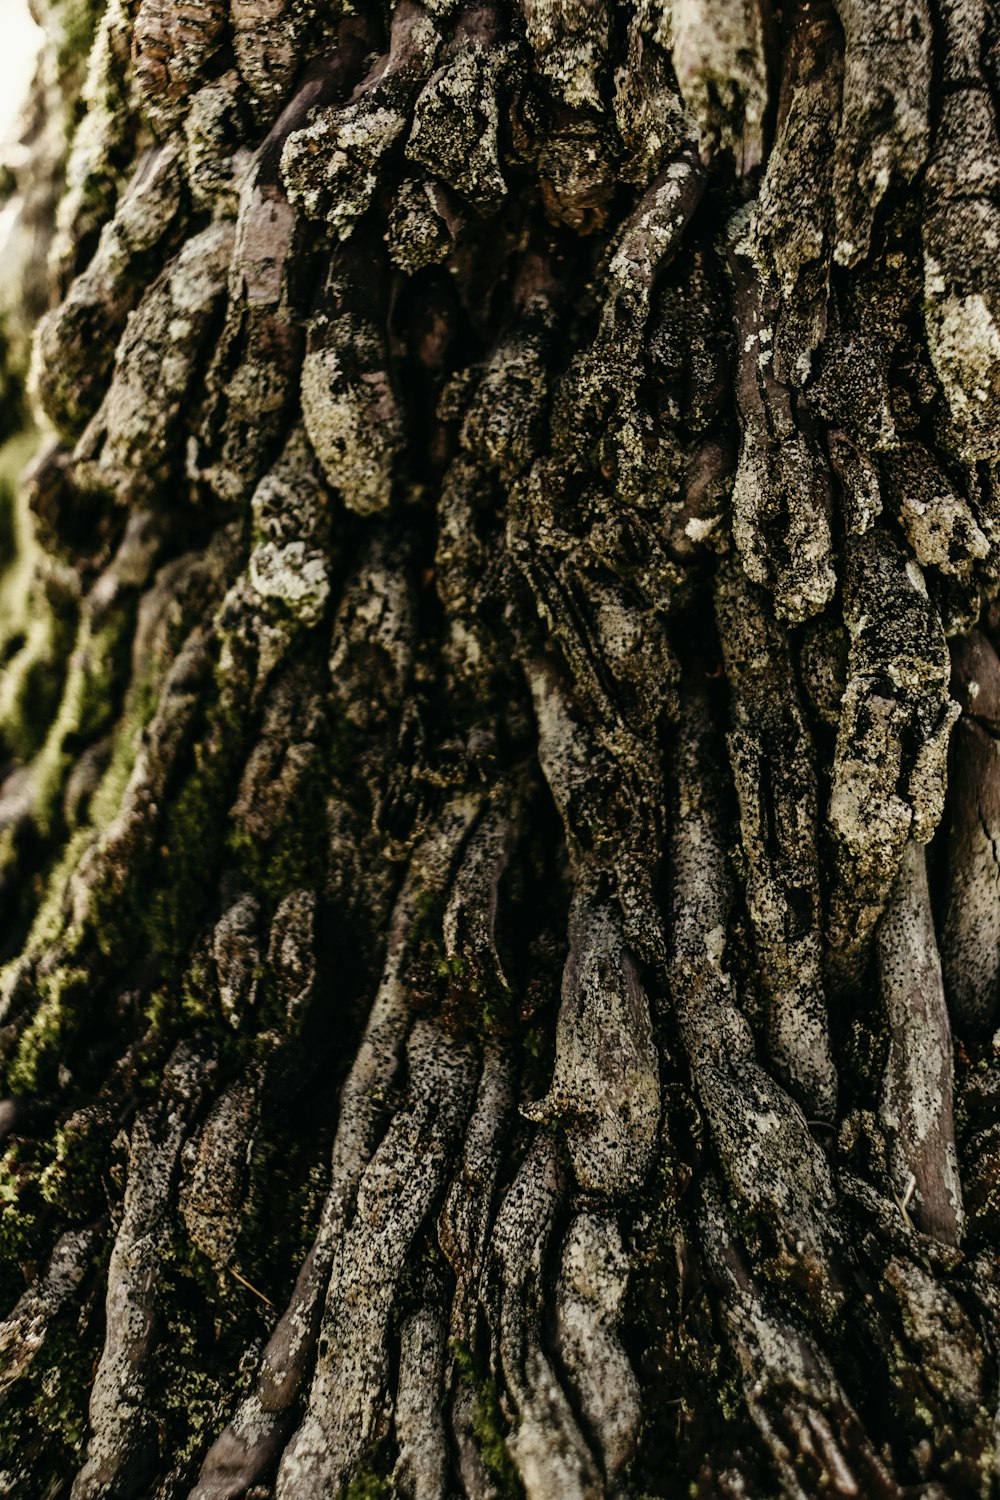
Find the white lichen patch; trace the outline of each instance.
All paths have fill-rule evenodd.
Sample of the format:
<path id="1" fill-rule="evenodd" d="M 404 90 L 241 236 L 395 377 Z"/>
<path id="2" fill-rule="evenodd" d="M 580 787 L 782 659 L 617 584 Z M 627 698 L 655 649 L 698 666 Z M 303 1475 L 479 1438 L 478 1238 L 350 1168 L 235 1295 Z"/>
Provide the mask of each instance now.
<path id="1" fill-rule="evenodd" d="M 300 541 L 292 541 L 281 547 L 269 541 L 254 549 L 249 566 L 250 583 L 261 597 L 281 601 L 295 615 L 307 624 L 315 624 L 321 619 L 330 593 L 328 557 L 325 552 L 311 551 Z"/>
<path id="2" fill-rule="evenodd" d="M 588 1213 L 578 1215 L 571 1223 L 564 1242 L 556 1300 L 556 1329 L 559 1352 L 589 1429 L 597 1438 L 604 1469 L 612 1485 L 618 1482 L 634 1450 L 641 1421 L 640 1386 L 616 1331 L 624 1311 L 629 1277 L 629 1257 L 618 1225 L 610 1214 Z"/>
<path id="3" fill-rule="evenodd" d="M 421 6 L 400 7 L 394 16 L 388 56 L 379 60 L 350 103 L 321 110 L 313 121 L 289 134 L 282 149 L 281 174 L 290 202 L 311 218 L 326 218 L 339 238 L 346 239 L 370 203 L 377 184 L 381 160 L 407 130 L 412 99 L 431 70 L 440 39 L 436 24 Z"/>
<path id="4" fill-rule="evenodd" d="M 280 458 L 254 491 L 251 508 L 256 543 L 250 557 L 248 573 L 251 585 L 261 598 L 276 601 L 307 628 L 316 625 L 324 615 L 330 592 L 328 544 L 331 514 L 330 496 L 320 476 L 313 452 L 303 429 L 296 426 Z"/>
<path id="5" fill-rule="evenodd" d="M 947 399 L 956 416 L 963 417 L 970 406 L 996 402 L 1000 391 L 1000 329 L 985 296 L 980 291 L 964 296 L 950 294 L 938 296 L 939 282 L 934 273 L 934 262 L 928 260 L 927 291 L 930 304 L 927 316 L 928 341 L 933 361 Z"/>
<path id="6" fill-rule="evenodd" d="M 580 1188 L 592 1192 L 618 1193 L 642 1181 L 650 1163 L 659 1120 L 660 1100 L 658 1069 L 648 1003 L 632 958 L 624 945 L 619 923 L 611 911 L 580 899 L 571 920 L 570 953 L 563 979 L 563 996 L 557 1029 L 555 1067 L 548 1095 L 522 1111 L 534 1120 L 564 1119 L 569 1152 Z"/>
<path id="7" fill-rule="evenodd" d="M 601 73 L 606 62 L 609 37 L 610 7 L 607 0 L 561 0 L 555 5 L 549 0 L 525 0 L 522 7 L 527 40 L 535 56 L 536 65 L 554 94 L 570 109 L 602 111 L 604 105 L 601 86 Z"/>
<path id="8" fill-rule="evenodd" d="M 707 159 L 717 149 L 733 151 L 738 171 L 745 175 L 761 163 L 764 148 L 763 125 L 768 103 L 768 75 L 762 7 L 754 0 L 674 0 L 670 10 L 673 68 L 684 99 L 701 131 L 703 156 Z"/>
<path id="9" fill-rule="evenodd" d="M 434 74 L 417 99 L 413 123 L 406 145 L 406 157 L 453 186 L 470 201 L 485 208 L 494 207 L 508 191 L 500 166 L 499 145 L 500 108 L 496 92 L 507 71 L 517 62 L 513 49 L 491 49 L 487 52 L 469 47 Z"/>
<path id="10" fill-rule="evenodd" d="M 391 500 L 394 464 L 403 442 L 401 421 L 387 370 L 380 366 L 385 352 L 351 319 L 345 316 L 337 330 L 339 336 L 350 340 L 352 359 L 360 361 L 360 368 L 349 373 L 338 345 L 328 345 L 308 353 L 302 365 L 301 394 L 303 417 L 308 435 L 325 474 L 349 508 L 365 515 L 386 509 Z"/>
<path id="11" fill-rule="evenodd" d="M 767 448 L 757 416 L 747 424 L 733 488 L 733 536 L 749 578 L 772 591 L 777 613 L 791 624 L 801 623 L 826 607 L 836 588 L 828 510 L 828 483 L 817 458 L 801 434 L 790 432 L 776 452 Z M 780 550 L 773 542 L 778 527 L 783 538 Z"/>

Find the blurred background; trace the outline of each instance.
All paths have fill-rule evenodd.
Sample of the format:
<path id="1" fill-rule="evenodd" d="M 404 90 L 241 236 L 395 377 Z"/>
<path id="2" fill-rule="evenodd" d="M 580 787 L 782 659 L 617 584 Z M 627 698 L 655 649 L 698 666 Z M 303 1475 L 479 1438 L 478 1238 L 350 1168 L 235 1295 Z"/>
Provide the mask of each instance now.
<path id="1" fill-rule="evenodd" d="M 0 143 L 7 143 L 16 132 L 17 121 L 30 81 L 41 34 L 31 15 L 28 0 L 0 0 Z"/>

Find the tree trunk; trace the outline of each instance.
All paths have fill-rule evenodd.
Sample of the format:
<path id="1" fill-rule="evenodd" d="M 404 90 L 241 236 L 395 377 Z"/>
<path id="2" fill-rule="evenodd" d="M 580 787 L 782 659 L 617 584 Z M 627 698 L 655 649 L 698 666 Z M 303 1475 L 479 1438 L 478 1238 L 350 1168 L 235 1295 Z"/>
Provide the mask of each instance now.
<path id="1" fill-rule="evenodd" d="M 1000 21 L 991 0 L 482 0 L 32 0 L 48 32 L 15 175 L 20 219 L 8 249 L 0 598 L 2 1214 L 0 1218 L 0 1496 L 236 1500 L 666 1497 L 987 1496 L 1000 1473 L 1000 1061 L 1000 659 Z"/>

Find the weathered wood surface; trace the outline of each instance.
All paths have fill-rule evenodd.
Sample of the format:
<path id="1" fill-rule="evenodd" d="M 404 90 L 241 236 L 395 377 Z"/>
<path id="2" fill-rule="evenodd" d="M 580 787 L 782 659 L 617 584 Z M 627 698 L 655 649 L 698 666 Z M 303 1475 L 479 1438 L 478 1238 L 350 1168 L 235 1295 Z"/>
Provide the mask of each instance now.
<path id="1" fill-rule="evenodd" d="M 1000 1478 L 1000 664 L 1000 15 L 991 0 L 472 0 L 32 0 L 48 34 L 13 179 L 19 227 L 4 266 L 0 559 L 0 1495 L 53 1500 L 430 1500 L 989 1496 Z"/>

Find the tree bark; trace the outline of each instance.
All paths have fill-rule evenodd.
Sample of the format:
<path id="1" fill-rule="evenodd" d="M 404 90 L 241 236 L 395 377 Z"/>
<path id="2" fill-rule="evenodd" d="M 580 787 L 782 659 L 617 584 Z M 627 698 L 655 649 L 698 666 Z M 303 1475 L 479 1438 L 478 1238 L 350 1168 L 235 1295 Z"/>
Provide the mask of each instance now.
<path id="1" fill-rule="evenodd" d="M 0 1064 L 0 1495 L 79 1500 L 367 1500 L 987 1496 L 1000 1476 L 1000 1061 L 1000 606 L 1000 20 L 990 0 L 523 0 L 336 0 L 32 0 L 47 33 L 13 178 L 18 226 L 6 249 L 0 595 Z"/>

